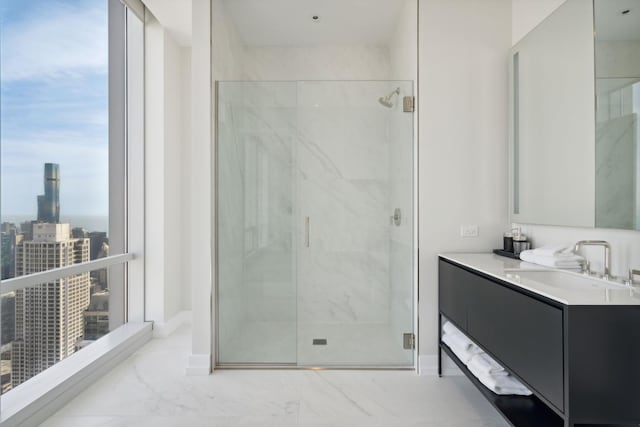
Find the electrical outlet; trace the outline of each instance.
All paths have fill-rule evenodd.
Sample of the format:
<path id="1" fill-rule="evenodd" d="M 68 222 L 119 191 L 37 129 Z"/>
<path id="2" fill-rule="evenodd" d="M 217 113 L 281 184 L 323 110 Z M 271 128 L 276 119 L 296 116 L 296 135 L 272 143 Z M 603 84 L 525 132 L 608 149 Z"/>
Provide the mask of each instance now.
<path id="1" fill-rule="evenodd" d="M 461 237 L 466 237 L 464 238 L 473 237 L 478 237 L 479 232 L 478 230 L 478 226 L 476 225 L 462 225 L 460 228 L 460 233 Z"/>

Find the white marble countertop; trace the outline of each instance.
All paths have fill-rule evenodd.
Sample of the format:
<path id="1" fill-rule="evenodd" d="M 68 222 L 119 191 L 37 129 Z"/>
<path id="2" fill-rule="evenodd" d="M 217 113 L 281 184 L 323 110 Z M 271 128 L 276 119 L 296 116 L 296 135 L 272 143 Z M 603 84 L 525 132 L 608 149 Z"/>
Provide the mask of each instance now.
<path id="1" fill-rule="evenodd" d="M 438 256 L 509 283 L 566 305 L 640 305 L 640 287 L 630 288 L 621 284 L 617 285 L 577 273 L 545 267 L 488 253 L 445 253 Z M 560 271 L 566 275 L 568 284 L 566 287 L 548 282 L 541 278 L 524 277 L 529 272 L 542 272 L 555 272 Z M 597 286 L 606 286 L 614 289 L 602 289 Z M 580 288 L 584 280 L 584 289 Z M 529 274 L 529 276 L 536 276 L 536 274 Z"/>

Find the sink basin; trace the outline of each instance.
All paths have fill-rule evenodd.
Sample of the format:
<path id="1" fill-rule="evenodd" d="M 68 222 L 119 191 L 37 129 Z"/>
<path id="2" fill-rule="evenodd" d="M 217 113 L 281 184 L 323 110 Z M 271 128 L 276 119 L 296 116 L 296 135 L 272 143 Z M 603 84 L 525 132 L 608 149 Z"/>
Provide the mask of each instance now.
<path id="1" fill-rule="evenodd" d="M 529 280 L 545 285 L 564 289 L 577 290 L 612 289 L 629 289 L 628 287 L 618 283 L 609 282 L 595 278 L 579 275 L 572 273 L 560 271 L 539 270 L 514 270 L 512 271 L 505 271 L 508 278 L 524 284 L 524 281 Z"/>

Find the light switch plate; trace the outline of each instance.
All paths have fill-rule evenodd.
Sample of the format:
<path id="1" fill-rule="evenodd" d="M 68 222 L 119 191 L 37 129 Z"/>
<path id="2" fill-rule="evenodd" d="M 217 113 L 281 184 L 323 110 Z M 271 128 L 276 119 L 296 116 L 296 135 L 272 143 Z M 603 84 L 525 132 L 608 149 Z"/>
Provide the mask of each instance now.
<path id="1" fill-rule="evenodd" d="M 460 233 L 461 237 L 466 237 L 464 238 L 473 237 L 478 237 L 479 232 L 478 227 L 477 225 L 462 225 L 460 228 Z"/>

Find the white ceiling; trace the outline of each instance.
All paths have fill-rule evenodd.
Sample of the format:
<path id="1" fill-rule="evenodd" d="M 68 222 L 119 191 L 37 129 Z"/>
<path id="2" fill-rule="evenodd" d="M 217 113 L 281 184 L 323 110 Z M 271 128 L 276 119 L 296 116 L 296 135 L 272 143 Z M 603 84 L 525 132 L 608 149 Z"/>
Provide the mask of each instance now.
<path id="1" fill-rule="evenodd" d="M 404 1 L 398 0 L 224 0 L 228 12 L 245 44 L 251 46 L 304 46 L 324 44 L 355 44 L 386 45 L 392 36 Z M 321 18 L 315 23 L 312 18 L 314 14 Z"/>
<path id="2" fill-rule="evenodd" d="M 182 46 L 190 46 L 192 35 L 192 0 L 142 0 L 144 4 L 177 43 Z"/>
<path id="3" fill-rule="evenodd" d="M 627 40 L 640 40 L 640 0 L 597 0 L 595 3 L 596 29 L 596 36 L 598 40 L 614 41 Z M 626 15 L 622 15 L 621 11 L 629 9 L 630 13 Z"/>

